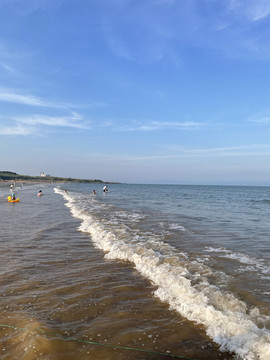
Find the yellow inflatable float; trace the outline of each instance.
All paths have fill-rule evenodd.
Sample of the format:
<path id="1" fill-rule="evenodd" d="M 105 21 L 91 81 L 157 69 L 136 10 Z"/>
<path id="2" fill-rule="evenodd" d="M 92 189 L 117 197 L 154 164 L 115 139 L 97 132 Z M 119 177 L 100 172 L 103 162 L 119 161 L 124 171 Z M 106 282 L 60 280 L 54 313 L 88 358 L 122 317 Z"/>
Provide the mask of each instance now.
<path id="1" fill-rule="evenodd" d="M 8 196 L 7 198 L 8 202 L 19 202 L 20 201 L 19 198 L 17 198 L 14 200 L 12 200 L 11 196 Z"/>

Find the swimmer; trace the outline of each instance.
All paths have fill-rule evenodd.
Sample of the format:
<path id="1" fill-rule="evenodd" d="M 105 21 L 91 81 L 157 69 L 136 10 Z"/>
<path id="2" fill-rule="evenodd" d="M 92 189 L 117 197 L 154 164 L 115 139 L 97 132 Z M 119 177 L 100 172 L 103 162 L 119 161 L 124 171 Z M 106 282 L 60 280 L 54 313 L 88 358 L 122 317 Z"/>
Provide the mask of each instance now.
<path id="1" fill-rule="evenodd" d="M 94 189 L 92 193 L 94 195 L 96 195 L 96 191 Z"/>
<path id="2" fill-rule="evenodd" d="M 40 197 L 41 196 L 43 196 L 42 190 L 39 190 L 38 194 L 36 195 Z"/>

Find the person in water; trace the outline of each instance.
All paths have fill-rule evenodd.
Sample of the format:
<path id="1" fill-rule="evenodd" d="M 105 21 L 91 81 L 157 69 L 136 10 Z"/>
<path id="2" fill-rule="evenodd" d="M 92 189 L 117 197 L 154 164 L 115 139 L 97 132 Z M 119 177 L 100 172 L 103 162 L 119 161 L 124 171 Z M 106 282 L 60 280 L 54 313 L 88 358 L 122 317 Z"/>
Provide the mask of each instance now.
<path id="1" fill-rule="evenodd" d="M 38 194 L 36 195 L 39 196 L 43 196 L 42 190 L 39 190 Z"/>
<path id="2" fill-rule="evenodd" d="M 11 198 L 12 200 L 16 200 L 16 198 L 15 193 L 12 193 Z"/>
<path id="3" fill-rule="evenodd" d="M 96 191 L 94 189 L 92 193 L 94 195 L 96 195 Z"/>
<path id="4" fill-rule="evenodd" d="M 104 192 L 108 192 L 108 189 L 106 184 L 103 188 L 103 192 L 106 193 Z"/>

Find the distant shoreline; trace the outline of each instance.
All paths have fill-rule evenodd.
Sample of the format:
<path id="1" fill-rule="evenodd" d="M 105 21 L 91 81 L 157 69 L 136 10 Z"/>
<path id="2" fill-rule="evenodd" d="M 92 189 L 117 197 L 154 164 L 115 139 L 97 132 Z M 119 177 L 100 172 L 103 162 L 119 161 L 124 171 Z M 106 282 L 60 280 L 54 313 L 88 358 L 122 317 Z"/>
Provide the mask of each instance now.
<path id="1" fill-rule="evenodd" d="M 0 183 L 5 183 L 9 184 L 18 183 L 23 183 L 27 184 L 36 183 L 41 183 L 39 184 L 46 183 L 48 184 L 53 183 L 92 183 L 111 184 L 118 184 L 115 182 L 107 182 L 96 180 L 98 181 L 92 180 L 80 180 L 82 179 L 75 180 L 77 179 L 71 180 L 58 180 L 50 179 L 52 180 L 36 179 L 20 179 L 22 178 L 14 179 L 4 180 L 0 178 Z"/>
<path id="2" fill-rule="evenodd" d="M 70 178 L 66 178 L 51 176 L 32 176 L 16 174 L 17 173 L 6 171 L 0 171 L 0 182 L 3 183 L 12 183 L 16 182 L 25 183 L 75 183 L 99 183 L 104 184 L 102 183 L 113 184 L 117 184 L 117 182 L 105 181 L 97 179 L 84 179 Z"/>

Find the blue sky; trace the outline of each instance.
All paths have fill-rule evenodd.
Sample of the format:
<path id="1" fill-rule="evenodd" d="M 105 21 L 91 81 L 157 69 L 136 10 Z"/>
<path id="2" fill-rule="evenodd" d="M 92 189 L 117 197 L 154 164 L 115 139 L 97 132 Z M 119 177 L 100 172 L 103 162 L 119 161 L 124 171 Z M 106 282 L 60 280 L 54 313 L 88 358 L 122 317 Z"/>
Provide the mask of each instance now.
<path id="1" fill-rule="evenodd" d="M 269 185 L 270 179 L 270 2 L 266 0 L 0 0 L 0 147 L 1 155 L 0 170 L 10 170 L 21 174 L 38 175 L 42 170 L 54 176 L 88 178 L 135 183 Z"/>

